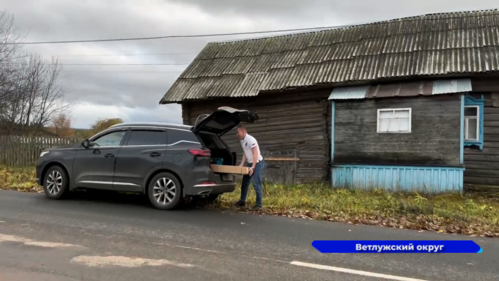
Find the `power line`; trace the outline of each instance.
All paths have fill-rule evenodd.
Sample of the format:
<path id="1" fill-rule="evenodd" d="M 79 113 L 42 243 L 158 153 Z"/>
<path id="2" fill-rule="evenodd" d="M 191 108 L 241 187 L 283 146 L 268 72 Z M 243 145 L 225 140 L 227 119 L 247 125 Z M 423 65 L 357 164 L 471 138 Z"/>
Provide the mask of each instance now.
<path id="1" fill-rule="evenodd" d="M 126 64 L 128 63 L 120 64 L 105 64 L 107 63 L 101 64 L 84 63 L 82 64 L 74 64 L 68 63 L 70 64 L 62 63 L 44 63 L 44 65 L 51 65 L 72 66 L 184 66 L 189 65 L 188 63 L 174 64 L 176 63 L 171 64 L 159 63 L 155 64 L 153 63 L 147 64 L 149 63 Z M 4 63 L 6 64 L 19 64 L 21 63 Z M 1 63 L 0 65 L 5 64 Z"/>
<path id="2" fill-rule="evenodd" d="M 92 71 L 94 70 L 86 71 L 73 71 L 61 70 L 62 72 L 67 73 L 177 73 L 177 74 L 182 72 L 180 71 Z"/>
<path id="3" fill-rule="evenodd" d="M 172 55 L 191 54 L 198 54 L 194 52 L 186 52 L 184 53 L 166 53 L 146 54 L 113 54 L 115 55 L 108 54 L 88 55 L 52 55 L 52 57 L 98 57 L 117 56 L 153 56 Z"/>
<path id="4" fill-rule="evenodd" d="M 178 38 L 193 38 L 212 37 L 223 36 L 246 35 L 257 34 L 286 32 L 303 31 L 311 30 L 328 29 L 347 27 L 352 25 L 342 25 L 340 26 L 331 26 L 319 27 L 301 28 L 291 29 L 271 30 L 263 31 L 243 32 L 223 33 L 207 34 L 183 35 L 156 36 L 154 37 L 147 37 L 125 38 L 101 39 L 75 40 L 53 41 L 41 41 L 18 43 L 7 43 L 5 44 L 22 45 L 49 44 L 56 44 L 79 43 L 84 43 L 107 42 L 126 41 L 149 40 L 165 39 Z"/>
<path id="5" fill-rule="evenodd" d="M 58 64 L 45 64 L 48 65 L 53 65 L 80 66 L 184 66 L 189 64 L 161 64 L 163 63 L 155 64 L 149 64 L 145 63 L 141 64 L 142 63 L 136 64 L 69 64 L 62 63 Z"/>

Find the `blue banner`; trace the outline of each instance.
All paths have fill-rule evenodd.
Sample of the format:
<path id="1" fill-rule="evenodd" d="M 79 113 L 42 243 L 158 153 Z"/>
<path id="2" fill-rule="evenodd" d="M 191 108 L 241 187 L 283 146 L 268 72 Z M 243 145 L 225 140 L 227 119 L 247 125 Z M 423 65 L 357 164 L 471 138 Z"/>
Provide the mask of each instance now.
<path id="1" fill-rule="evenodd" d="M 482 253 L 482 248 L 473 241 L 469 240 L 384 240 L 361 240 L 357 241 L 353 240 L 317 240 L 312 242 L 312 246 L 322 253 Z"/>

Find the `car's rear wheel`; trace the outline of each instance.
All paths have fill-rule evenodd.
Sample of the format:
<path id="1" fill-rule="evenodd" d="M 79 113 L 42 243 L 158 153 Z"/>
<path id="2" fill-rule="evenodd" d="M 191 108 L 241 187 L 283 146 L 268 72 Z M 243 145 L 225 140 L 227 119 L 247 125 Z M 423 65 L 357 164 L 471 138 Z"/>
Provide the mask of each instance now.
<path id="1" fill-rule="evenodd" d="M 182 188 L 179 180 L 172 173 L 163 172 L 153 177 L 149 184 L 148 191 L 148 196 L 150 201 L 155 208 L 162 210 L 171 210 L 179 207 L 182 202 Z"/>
<path id="2" fill-rule="evenodd" d="M 55 199 L 55 200 L 64 198 L 67 195 L 69 187 L 69 177 L 64 169 L 59 166 L 52 166 L 46 171 L 43 183 L 44 189 L 46 196 L 50 199 Z"/>

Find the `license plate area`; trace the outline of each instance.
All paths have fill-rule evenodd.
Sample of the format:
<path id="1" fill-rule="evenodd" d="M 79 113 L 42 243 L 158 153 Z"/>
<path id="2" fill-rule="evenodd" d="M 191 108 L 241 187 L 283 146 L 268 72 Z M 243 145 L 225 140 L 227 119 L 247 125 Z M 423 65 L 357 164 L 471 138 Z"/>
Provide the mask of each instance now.
<path id="1" fill-rule="evenodd" d="M 225 174 L 226 175 L 222 175 L 222 180 L 225 181 L 233 181 L 234 177 L 233 179 L 233 175 Z"/>

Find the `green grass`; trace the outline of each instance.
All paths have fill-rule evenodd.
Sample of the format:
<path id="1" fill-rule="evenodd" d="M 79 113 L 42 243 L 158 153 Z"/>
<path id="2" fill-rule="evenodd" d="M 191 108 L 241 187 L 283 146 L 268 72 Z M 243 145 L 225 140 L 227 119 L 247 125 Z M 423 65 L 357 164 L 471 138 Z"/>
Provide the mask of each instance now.
<path id="1" fill-rule="evenodd" d="M 339 189 L 332 189 L 328 186 L 323 184 L 287 186 L 267 184 L 264 192 L 263 213 L 293 217 L 299 217 L 356 224 L 378 225 L 388 227 L 435 231 L 449 233 L 476 235 L 492 237 L 499 237 L 499 196 L 492 194 L 485 196 L 478 194 L 444 194 L 431 196 L 414 193 L 393 193 L 380 190 L 366 191 Z M 212 207 L 216 208 L 237 210 L 233 203 L 238 200 L 240 192 L 239 187 L 234 193 L 224 194 Z M 248 195 L 250 205 L 254 203 L 255 194 L 252 189 Z"/>
<path id="2" fill-rule="evenodd" d="M 0 189 L 9 190 L 16 190 L 22 192 L 38 192 L 42 190 L 36 183 L 36 177 L 35 170 L 31 168 L 17 168 L 8 168 L 0 166 Z"/>
<path id="3" fill-rule="evenodd" d="M 271 184 L 266 184 L 264 190 L 263 209 L 257 213 L 265 214 L 358 224 L 374 225 L 397 228 L 435 231 L 443 233 L 450 233 L 492 237 L 499 237 L 499 196 L 497 192 L 474 192 L 467 194 L 454 194 L 424 195 L 416 193 L 393 193 L 380 190 L 364 191 L 341 189 L 332 189 L 328 186 L 323 184 L 309 184 L 290 186 Z M 29 192 L 38 192 L 42 190 L 36 183 L 34 169 L 22 168 L 0 168 L 0 189 L 8 189 Z M 235 207 L 234 203 L 239 199 L 240 191 L 239 187 L 235 192 L 222 195 L 214 204 L 203 206 L 207 208 L 226 209 L 248 212 L 252 211 Z M 251 206 L 254 202 L 255 194 L 250 186 L 247 205 Z"/>

